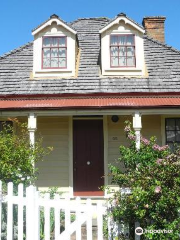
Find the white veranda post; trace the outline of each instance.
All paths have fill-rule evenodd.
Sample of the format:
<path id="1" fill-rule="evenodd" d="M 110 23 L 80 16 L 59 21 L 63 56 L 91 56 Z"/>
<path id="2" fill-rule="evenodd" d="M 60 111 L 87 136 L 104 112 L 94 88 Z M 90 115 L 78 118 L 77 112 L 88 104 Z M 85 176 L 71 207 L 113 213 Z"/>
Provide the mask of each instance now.
<path id="1" fill-rule="evenodd" d="M 35 144 L 35 133 L 37 126 L 37 121 L 36 117 L 34 113 L 30 113 L 28 119 L 28 128 L 30 140 L 30 142 L 32 145 L 33 147 Z"/>
<path id="2" fill-rule="evenodd" d="M 140 149 L 140 132 L 142 127 L 141 116 L 139 112 L 135 112 L 134 116 L 133 117 L 133 127 L 135 131 L 136 139 L 136 148 L 139 149 Z"/>

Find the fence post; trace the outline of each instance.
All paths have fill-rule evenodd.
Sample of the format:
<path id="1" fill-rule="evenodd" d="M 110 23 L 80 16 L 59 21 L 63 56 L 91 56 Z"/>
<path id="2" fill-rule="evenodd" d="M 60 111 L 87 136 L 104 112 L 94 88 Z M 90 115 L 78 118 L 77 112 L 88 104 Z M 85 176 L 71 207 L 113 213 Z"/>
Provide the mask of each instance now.
<path id="1" fill-rule="evenodd" d="M 0 240 L 1 238 L 1 233 L 2 229 L 1 231 L 2 227 L 1 229 L 2 225 L 1 227 L 2 221 L 2 197 L 3 199 L 2 192 L 2 183 L 0 180 Z"/>
<path id="2" fill-rule="evenodd" d="M 81 240 L 81 223 L 80 225 L 79 221 L 81 215 L 80 206 L 81 203 L 79 202 L 81 201 L 80 197 L 77 197 L 76 200 L 76 219 L 77 223 L 76 236 L 76 240 Z"/>
<path id="3" fill-rule="evenodd" d="M 60 199 L 59 200 L 59 195 L 57 194 L 56 193 L 54 198 L 56 201 L 56 205 L 54 209 L 55 221 L 55 240 L 58 240 L 58 238 L 60 234 L 60 208 L 58 204 Z"/>
<path id="4" fill-rule="evenodd" d="M 35 194 L 35 218 L 36 222 L 35 227 L 35 240 L 40 240 L 40 214 L 39 199 L 39 195 L 40 195 L 38 191 L 36 191 Z"/>
<path id="5" fill-rule="evenodd" d="M 65 212 L 65 231 L 67 231 L 67 240 L 69 240 L 70 239 L 69 228 L 71 220 L 70 217 L 70 198 L 68 197 L 64 200 L 66 201 Z"/>
<path id="6" fill-rule="evenodd" d="M 7 211 L 8 211 L 7 214 L 7 240 L 13 240 L 13 200 L 12 202 L 13 194 L 13 183 L 11 182 L 9 183 L 8 184 L 8 193 L 7 198 L 8 196 Z"/>
<path id="7" fill-rule="evenodd" d="M 26 200 L 27 198 L 26 207 L 26 240 L 32 240 L 36 238 L 35 233 L 36 220 L 35 217 L 35 194 L 36 190 L 34 186 L 30 186 L 26 188 Z"/>
<path id="8" fill-rule="evenodd" d="M 18 201 L 19 199 L 18 206 L 18 240 L 23 240 L 23 203 L 22 205 L 23 199 L 23 185 L 22 183 L 18 185 L 18 199 L 19 197 Z"/>
<path id="9" fill-rule="evenodd" d="M 87 240 L 92 240 L 92 213 L 93 215 L 92 210 L 91 199 L 87 199 L 87 206 L 86 204 L 87 208 Z"/>
<path id="10" fill-rule="evenodd" d="M 44 209 L 45 224 L 44 228 L 45 236 L 45 240 L 50 240 L 50 207 L 48 206 L 50 198 L 50 194 L 48 193 L 46 193 L 45 196 L 45 201 L 46 201 Z"/>
<path id="11" fill-rule="evenodd" d="M 103 240 L 103 217 L 102 208 L 102 204 L 103 203 L 99 202 L 97 204 L 97 218 L 98 232 L 98 240 Z"/>

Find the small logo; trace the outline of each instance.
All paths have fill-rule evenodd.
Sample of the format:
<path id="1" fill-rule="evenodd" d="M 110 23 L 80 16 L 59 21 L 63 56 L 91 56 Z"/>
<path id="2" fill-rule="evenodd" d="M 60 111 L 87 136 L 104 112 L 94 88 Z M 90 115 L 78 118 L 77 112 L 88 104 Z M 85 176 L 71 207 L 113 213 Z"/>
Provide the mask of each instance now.
<path id="1" fill-rule="evenodd" d="M 141 227 L 137 227 L 135 230 L 136 235 L 142 235 L 143 233 L 143 229 Z"/>

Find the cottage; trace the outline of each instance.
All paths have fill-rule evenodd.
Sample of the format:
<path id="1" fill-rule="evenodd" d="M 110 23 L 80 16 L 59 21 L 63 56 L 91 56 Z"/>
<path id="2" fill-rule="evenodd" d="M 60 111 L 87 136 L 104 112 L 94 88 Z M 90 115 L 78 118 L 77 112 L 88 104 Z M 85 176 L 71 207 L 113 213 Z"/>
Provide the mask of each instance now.
<path id="1" fill-rule="evenodd" d="M 16 117 L 22 121 L 27 121 L 29 126 L 30 140 L 34 144 L 36 134 L 42 133 L 45 146 L 53 146 L 54 150 L 45 161 L 38 163 L 39 173 L 37 185 L 40 189 L 55 186 L 70 196 L 88 196 L 102 198 L 107 196 L 99 187 L 105 184 L 107 185 L 111 183 L 108 177 L 108 164 L 119 157 L 119 145 L 128 143 L 124 132 L 124 121 L 128 119 L 132 121 L 136 134 L 136 145 L 140 147 L 140 132 L 146 137 L 157 135 L 159 144 L 167 144 L 171 146 L 173 142 L 180 143 L 180 52 L 164 43 L 164 27 L 165 17 L 144 17 L 142 26 L 128 17 L 124 13 L 120 13 L 114 19 L 102 18 L 83 18 L 67 24 L 55 14 L 32 31 L 35 40 L 0 57 L 0 121 L 5 121 L 10 117 Z"/>

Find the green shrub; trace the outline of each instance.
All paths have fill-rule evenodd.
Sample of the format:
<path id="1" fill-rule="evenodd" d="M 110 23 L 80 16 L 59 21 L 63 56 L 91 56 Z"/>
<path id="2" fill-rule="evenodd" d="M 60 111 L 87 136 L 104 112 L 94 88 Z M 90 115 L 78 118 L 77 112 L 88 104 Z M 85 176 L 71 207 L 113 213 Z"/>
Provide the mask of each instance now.
<path id="1" fill-rule="evenodd" d="M 31 146 L 29 139 L 29 134 L 27 124 L 21 123 L 16 119 L 10 119 L 14 124 L 14 126 L 8 125 L 4 123 L 3 129 L 0 132 L 0 179 L 3 184 L 2 192 L 2 196 L 7 194 L 7 182 L 13 182 L 14 186 L 14 195 L 17 195 L 17 187 L 19 183 L 23 183 L 25 187 L 29 186 L 29 185 L 34 183 L 37 177 L 38 171 L 39 170 L 34 167 L 36 162 L 43 160 L 44 156 L 48 154 L 52 151 L 51 147 L 45 149 L 42 145 L 42 138 L 39 137 L 36 141 L 35 146 Z M 3 203 L 2 206 L 2 240 L 7 240 L 7 204 Z M 13 238 L 14 240 L 18 239 L 17 226 L 17 221 L 18 217 L 17 206 L 13 206 L 13 225 L 14 223 L 13 232 Z M 25 210 L 24 213 L 25 216 Z"/>
<path id="2" fill-rule="evenodd" d="M 120 191 L 115 192 L 113 197 L 109 200 L 111 207 L 109 210 L 109 214 L 113 217 L 114 221 L 121 223 L 125 222 L 130 224 L 130 238 L 133 239 L 134 235 L 134 231 L 133 227 L 135 222 L 139 222 L 141 227 L 148 230 L 172 230 L 172 233 L 144 233 L 141 237 L 141 239 L 146 238 L 156 240 L 172 239 L 173 240 L 180 239 L 179 233 L 180 227 L 180 151 L 177 147 L 176 152 L 172 153 L 167 145 L 162 147 L 158 145 L 155 137 L 151 137 L 150 140 L 141 137 L 141 146 L 139 150 L 136 149 L 135 138 L 135 134 L 131 127 L 131 122 L 126 121 L 125 131 L 130 143 L 129 147 L 120 146 L 120 157 L 115 165 L 109 165 L 112 178 L 112 183 L 119 185 L 120 188 L 128 188 L 132 191 L 128 194 L 124 194 Z M 122 162 L 124 165 L 124 171 L 122 168 Z"/>
<path id="3" fill-rule="evenodd" d="M 39 161 L 43 159 L 43 157 L 51 152 L 52 148 L 42 148 L 42 138 L 37 139 L 34 148 L 30 143 L 29 138 L 29 134 L 27 124 L 24 123 L 20 123 L 17 119 L 13 119 L 14 127 L 10 125 L 4 125 L 3 129 L 0 133 L 0 180 L 6 183 L 12 182 L 16 185 L 20 183 L 24 183 L 26 185 L 32 184 L 37 176 L 37 169 L 34 168 L 34 164 Z"/>

